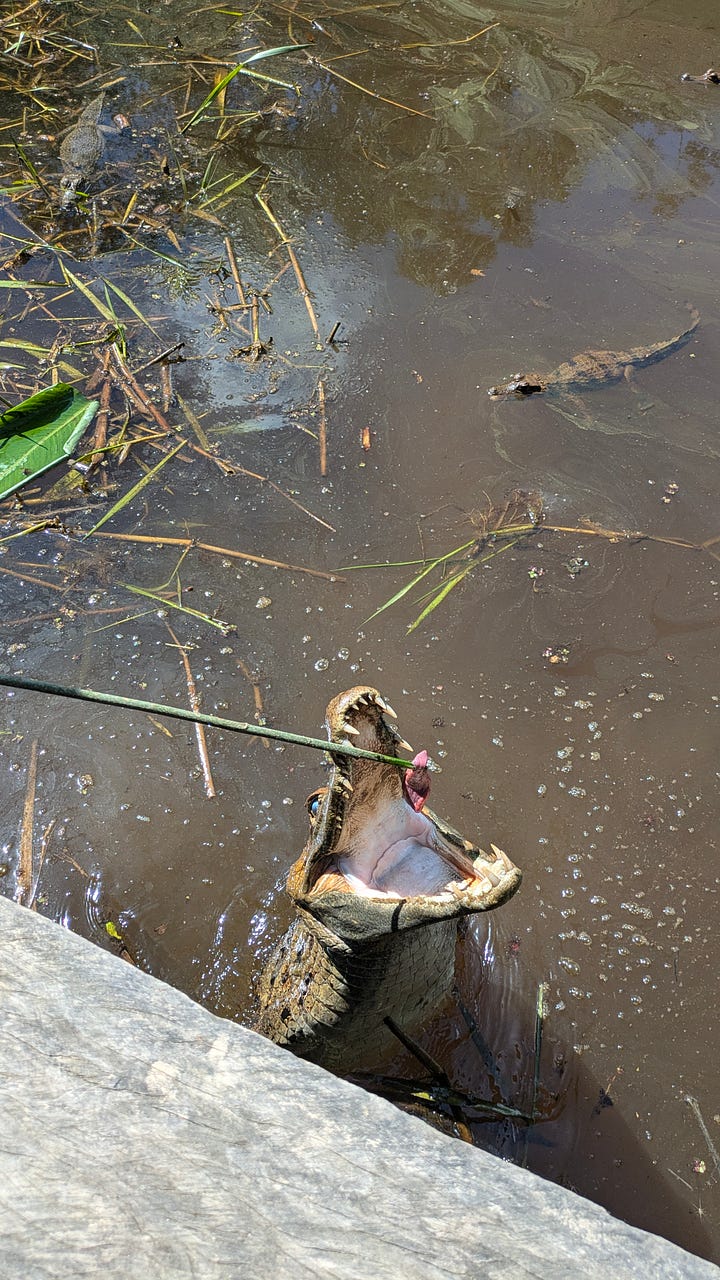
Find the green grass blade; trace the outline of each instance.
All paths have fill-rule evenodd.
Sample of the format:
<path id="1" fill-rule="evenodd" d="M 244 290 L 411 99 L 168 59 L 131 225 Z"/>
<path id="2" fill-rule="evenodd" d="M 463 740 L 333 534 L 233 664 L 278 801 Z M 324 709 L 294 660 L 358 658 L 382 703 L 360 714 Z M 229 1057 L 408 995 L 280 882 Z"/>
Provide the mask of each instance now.
<path id="1" fill-rule="evenodd" d="M 515 536 L 512 540 L 495 549 L 479 559 L 471 561 L 444 583 L 441 589 L 428 605 L 408 628 L 408 634 L 416 629 L 427 617 L 446 597 L 453 588 L 459 584 L 470 571 L 479 565 L 487 562 L 509 549 L 521 540 L 520 536 Z"/>
<path id="2" fill-rule="evenodd" d="M 155 593 L 123 582 L 122 586 L 129 591 L 154 601 L 164 608 L 172 608 L 217 628 L 226 636 L 236 630 L 236 626 L 216 618 Z"/>
<path id="3" fill-rule="evenodd" d="M 211 91 L 193 114 L 185 126 L 180 130 L 181 134 L 188 132 L 198 121 L 202 116 L 207 108 L 241 70 L 241 65 L 238 65 L 228 73 L 221 80 Z"/>
<path id="4" fill-rule="evenodd" d="M 291 45 L 279 46 L 269 50 L 264 50 L 252 55 L 230 70 L 209 93 L 180 132 L 184 134 L 196 124 L 207 108 L 236 76 L 248 66 L 262 59 L 291 52 L 295 50 L 307 47 L 306 43 L 299 45 Z"/>
<path id="5" fill-rule="evenodd" d="M 161 469 L 187 444 L 183 439 L 173 450 L 162 458 L 158 464 L 143 476 L 139 482 L 128 491 L 88 532 L 84 537 L 89 537 L 133 500 L 156 476 Z"/>
<path id="6" fill-rule="evenodd" d="M 364 620 L 363 625 L 376 617 L 381 613 L 395 604 L 404 597 L 407 593 L 413 589 L 415 585 L 423 579 L 437 567 L 437 561 L 433 561 L 425 569 L 402 588 Z"/>
<path id="7" fill-rule="evenodd" d="M 440 565 L 446 562 L 474 544 L 474 539 L 458 548 L 439 557 L 434 558 L 424 569 L 368 617 L 364 622 L 368 622 L 399 601 L 430 573 Z"/>
<path id="8" fill-rule="evenodd" d="M 41 346 L 28 340 L 17 338 L 12 339 L 0 340 L 0 348 L 5 348 L 21 350 L 31 355 L 42 358 L 47 358 L 50 354 L 51 348 Z"/>
<path id="9" fill-rule="evenodd" d="M 340 567 L 332 572 L 354 571 L 375 568 L 407 567 L 419 564 L 427 565 L 429 559 L 425 556 L 417 559 L 395 562 L 386 561 L 382 562 L 358 564 Z M 474 546 L 478 539 L 474 538 L 440 557 L 433 558 L 433 564 L 439 564 L 451 559 Z"/>
<path id="10" fill-rule="evenodd" d="M 429 615 L 465 577 L 475 566 L 471 563 L 469 563 L 445 582 L 442 587 L 435 595 L 428 605 L 408 628 L 408 634 L 416 629 Z"/>
<path id="11" fill-rule="evenodd" d="M 118 286 L 108 279 L 104 279 L 104 283 L 106 287 L 113 291 L 136 317 L 152 332 L 155 337 L 159 338 L 160 336 L 156 330 L 143 314 L 130 297 Z"/>
<path id="12" fill-rule="evenodd" d="M 80 292 L 103 317 L 115 328 L 118 322 L 116 317 L 112 310 L 93 294 L 91 290 L 60 260 L 59 264 L 67 283 Z"/>
<path id="13" fill-rule="evenodd" d="M 22 289 L 26 290 L 35 289 L 58 288 L 66 288 L 65 282 L 48 282 L 30 281 L 4 280 L 0 282 L 0 288 L 5 289 Z"/>
<path id="14" fill-rule="evenodd" d="M 243 66 L 248 66 L 269 57 L 282 55 L 299 50 L 310 47 L 307 42 L 300 44 L 292 44 L 275 47 L 271 49 L 259 51 L 245 59 L 240 65 Z"/>
<path id="15" fill-rule="evenodd" d="M 229 195 L 229 193 L 241 186 L 260 171 L 261 166 L 257 166 L 239 178 L 232 181 L 220 192 L 215 195 L 201 201 L 201 207 L 206 208 L 217 200 Z"/>

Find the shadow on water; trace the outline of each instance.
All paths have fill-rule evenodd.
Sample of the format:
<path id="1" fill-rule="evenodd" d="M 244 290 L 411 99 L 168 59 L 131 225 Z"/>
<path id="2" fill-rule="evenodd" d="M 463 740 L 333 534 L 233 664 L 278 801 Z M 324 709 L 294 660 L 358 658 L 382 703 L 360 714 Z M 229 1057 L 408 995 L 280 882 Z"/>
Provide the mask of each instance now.
<path id="1" fill-rule="evenodd" d="M 11 672 L 146 697 L 314 733 L 332 695 L 361 681 L 379 687 L 398 709 L 404 735 L 440 761 L 437 808 L 461 829 L 504 846 L 525 872 L 522 892 L 462 951 L 461 989 L 491 1051 L 503 1097 L 528 1104 L 537 984 L 548 983 L 540 1101 L 553 1115 L 524 1134 L 510 1124 L 472 1121 L 472 1137 L 705 1256 L 720 1259 L 719 1173 L 687 1095 L 696 1099 L 712 1141 L 717 1129 L 717 1031 L 707 1017 L 717 972 L 718 509 L 716 309 L 720 88 L 679 78 L 706 70 L 716 29 L 716 3 L 617 0 L 411 6 L 263 5 L 249 18 L 183 4 L 96 12 L 35 4 L 3 14 L 0 359 L 3 400 L 14 404 L 58 378 L 100 402 L 78 469 L 51 473 L 1 505 L 0 640 Z M 134 714 L 16 694 L 7 697 L 1 729 L 2 889 L 234 1018 L 248 1013 L 253 973 L 289 918 L 279 886 L 305 839 L 304 799 L 319 783 L 316 756 L 209 733 L 204 763 L 192 730 Z M 491 401 L 486 390 L 517 372 L 553 370 L 579 352 L 646 348 L 683 330 L 688 302 L 701 314 L 697 332 L 663 361 L 579 395 Z M 478 538 L 484 520 L 519 491 L 536 494 L 545 524 L 468 562 L 450 559 L 401 593 L 433 561 Z M 488 1097 L 487 1071 L 461 1019 L 445 1011 L 424 1036 L 459 1090 Z M 88 147 L 73 129 L 100 98 Z M 69 157 L 81 167 L 75 200 L 67 195 Z M 401 1055 L 392 1070 L 416 1073 Z"/>

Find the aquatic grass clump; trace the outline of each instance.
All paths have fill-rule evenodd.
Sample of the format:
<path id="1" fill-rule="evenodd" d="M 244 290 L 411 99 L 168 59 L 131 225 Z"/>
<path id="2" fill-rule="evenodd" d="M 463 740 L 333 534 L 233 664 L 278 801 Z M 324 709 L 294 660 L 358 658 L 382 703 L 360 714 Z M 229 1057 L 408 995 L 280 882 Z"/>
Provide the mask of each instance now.
<path id="1" fill-rule="evenodd" d="M 589 519 L 576 526 L 558 525 L 545 521 L 542 499 L 538 493 L 515 490 L 503 504 L 496 506 L 491 503 L 483 510 L 472 514 L 472 522 L 480 526 L 481 534 L 436 557 L 341 566 L 336 572 L 342 573 L 360 570 L 398 568 L 422 564 L 422 569 L 364 620 L 369 622 L 401 601 L 424 579 L 436 572 L 441 576 L 441 583 L 415 599 L 416 604 L 427 602 L 419 614 L 407 627 L 408 634 L 416 630 L 472 571 L 521 543 L 528 543 L 540 533 L 570 534 L 603 539 L 610 543 L 631 543 L 651 542 L 680 549 L 703 552 L 720 562 L 720 554 L 712 549 L 720 543 L 720 534 L 700 543 L 639 531 L 608 529 Z"/>

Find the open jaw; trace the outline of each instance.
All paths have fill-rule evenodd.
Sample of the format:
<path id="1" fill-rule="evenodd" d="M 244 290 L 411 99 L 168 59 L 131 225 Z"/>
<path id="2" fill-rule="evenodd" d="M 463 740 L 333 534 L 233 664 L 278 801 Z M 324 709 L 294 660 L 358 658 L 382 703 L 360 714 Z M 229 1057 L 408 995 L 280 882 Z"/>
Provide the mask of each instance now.
<path id="1" fill-rule="evenodd" d="M 426 905 L 435 904 L 443 915 L 473 911 L 487 910 L 502 904 L 518 887 L 521 874 L 506 855 L 492 845 L 490 854 L 483 853 L 423 806 L 430 780 L 421 754 L 413 771 L 347 756 L 335 756 L 328 785 L 312 795 L 308 802 L 312 833 L 301 856 L 291 869 L 288 886 L 291 897 L 317 904 L 322 895 L 340 893 L 387 901 L 422 900 Z M 326 723 L 330 742 L 347 743 L 384 754 L 404 756 L 413 752 L 392 723 L 396 715 L 376 690 L 362 685 L 340 695 L 329 704 Z"/>

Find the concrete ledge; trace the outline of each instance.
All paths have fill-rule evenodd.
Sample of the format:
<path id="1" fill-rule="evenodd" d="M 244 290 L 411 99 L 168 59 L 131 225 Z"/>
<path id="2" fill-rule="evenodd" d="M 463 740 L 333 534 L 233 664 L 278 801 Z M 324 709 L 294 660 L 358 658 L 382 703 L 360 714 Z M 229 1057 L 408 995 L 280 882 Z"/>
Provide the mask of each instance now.
<path id="1" fill-rule="evenodd" d="M 296 1059 L 246 1029 L 218 1019 L 176 991 L 40 917 L 0 898 L 0 1068 L 3 1084 L 0 1184 L 3 1188 L 2 1273 L 6 1280 L 95 1277 L 135 1280 L 189 1277 L 199 1280 L 272 1280 L 276 1277 L 328 1277 L 346 1280 L 554 1278 L 718 1280 L 720 1270 L 657 1237 L 623 1224 L 587 1200 L 443 1135 L 377 1098 Z"/>

